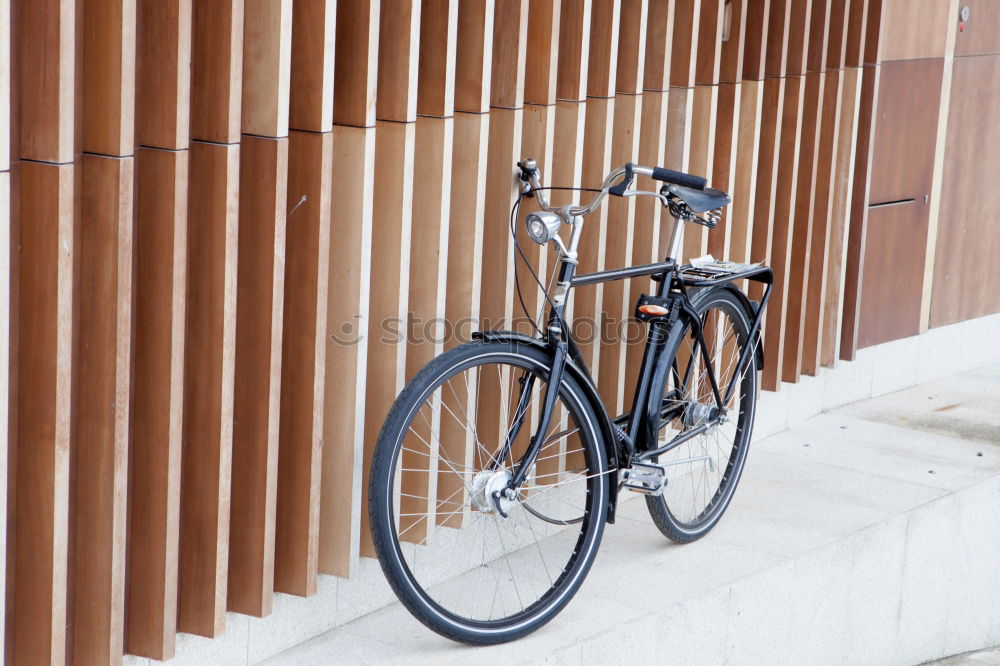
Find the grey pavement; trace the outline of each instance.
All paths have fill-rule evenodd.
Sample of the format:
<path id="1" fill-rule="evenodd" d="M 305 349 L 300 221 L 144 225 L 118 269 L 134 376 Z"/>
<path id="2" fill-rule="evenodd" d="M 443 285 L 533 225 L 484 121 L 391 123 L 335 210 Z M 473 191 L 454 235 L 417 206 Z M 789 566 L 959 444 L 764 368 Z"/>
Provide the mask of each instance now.
<path id="1" fill-rule="evenodd" d="M 622 503 L 617 524 L 607 526 L 599 556 L 581 590 L 561 614 L 538 632 L 511 644 L 479 649 L 455 644 L 427 630 L 397 603 L 357 619 L 268 660 L 265 664 L 492 663 L 612 664 L 648 660 L 671 664 L 917 664 L 966 652 L 946 664 L 997 664 L 1000 654 L 988 647 L 1000 644 L 1000 365 L 964 373 L 820 414 L 754 443 L 735 500 L 720 524 L 702 540 L 682 547 L 668 542 L 653 525 L 639 496 Z"/>

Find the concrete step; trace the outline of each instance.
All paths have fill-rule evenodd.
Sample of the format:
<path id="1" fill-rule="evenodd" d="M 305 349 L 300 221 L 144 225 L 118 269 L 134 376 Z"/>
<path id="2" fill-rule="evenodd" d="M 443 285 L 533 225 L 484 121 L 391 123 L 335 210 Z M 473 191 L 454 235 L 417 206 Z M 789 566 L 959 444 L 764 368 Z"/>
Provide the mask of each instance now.
<path id="1" fill-rule="evenodd" d="M 509 659 L 524 663 L 624 663 L 642 659 L 681 664 L 914 664 L 1000 644 L 1000 366 L 992 366 L 821 414 L 754 444 L 734 503 L 715 530 L 699 542 L 682 546 L 669 543 L 653 526 L 641 497 L 622 503 L 619 522 L 608 527 L 596 563 L 581 590 L 562 613 L 543 629 L 513 644 L 487 648 L 458 646 L 428 631 L 396 603 L 348 623 L 272 658 L 270 664 L 498 662 Z"/>

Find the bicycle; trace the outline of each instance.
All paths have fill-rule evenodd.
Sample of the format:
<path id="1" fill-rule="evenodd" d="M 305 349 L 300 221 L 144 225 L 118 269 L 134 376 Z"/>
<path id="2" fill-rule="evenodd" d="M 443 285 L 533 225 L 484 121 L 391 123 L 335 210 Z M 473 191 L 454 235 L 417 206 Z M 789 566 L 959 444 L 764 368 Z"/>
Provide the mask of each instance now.
<path id="1" fill-rule="evenodd" d="M 520 193 L 511 215 L 512 234 L 520 200 L 533 196 L 540 209 L 525 216 L 526 233 L 536 244 L 553 244 L 558 254 L 556 287 L 550 291 L 532 271 L 548 305 L 545 327 L 532 336 L 511 331 L 485 330 L 473 334 L 473 340 L 444 352 L 419 371 L 399 395 L 386 418 L 374 452 L 369 487 L 369 508 L 374 546 L 386 577 L 402 603 L 424 624 L 445 637 L 471 644 L 501 643 L 521 637 L 550 621 L 578 590 L 596 556 L 606 522 L 613 522 L 621 488 L 644 494 L 652 520 L 666 537 L 680 543 L 695 541 L 715 526 L 729 505 L 743 469 L 752 431 L 761 358 L 760 325 L 773 280 L 769 267 L 713 261 L 681 266 L 677 260 L 684 223 L 693 222 L 714 228 L 731 197 L 708 187 L 705 178 L 661 168 L 627 164 L 611 172 L 588 205 L 550 206 L 534 160 L 518 162 Z M 612 418 L 606 411 L 573 335 L 566 313 L 569 292 L 576 287 L 629 278 L 646 278 L 658 283 L 655 293 L 640 296 L 634 316 L 649 327 L 630 412 Z M 577 275 L 577 251 L 585 219 L 608 195 L 656 197 L 674 219 L 669 254 L 663 262 Z M 758 304 L 736 285 L 743 280 L 761 282 L 765 290 Z M 630 189 L 637 175 L 663 182 L 658 192 Z M 570 229 L 568 242 L 559 235 L 564 225 Z"/>

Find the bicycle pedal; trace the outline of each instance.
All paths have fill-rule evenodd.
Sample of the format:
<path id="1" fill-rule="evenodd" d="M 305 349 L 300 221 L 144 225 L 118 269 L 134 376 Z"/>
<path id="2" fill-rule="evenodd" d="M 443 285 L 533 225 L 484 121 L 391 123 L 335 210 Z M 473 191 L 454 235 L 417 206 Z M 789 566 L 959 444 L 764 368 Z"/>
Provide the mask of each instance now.
<path id="1" fill-rule="evenodd" d="M 667 484 L 666 467 L 658 464 L 641 462 L 636 462 L 629 468 L 620 470 L 620 481 L 623 487 L 638 493 L 657 496 L 661 495 Z"/>

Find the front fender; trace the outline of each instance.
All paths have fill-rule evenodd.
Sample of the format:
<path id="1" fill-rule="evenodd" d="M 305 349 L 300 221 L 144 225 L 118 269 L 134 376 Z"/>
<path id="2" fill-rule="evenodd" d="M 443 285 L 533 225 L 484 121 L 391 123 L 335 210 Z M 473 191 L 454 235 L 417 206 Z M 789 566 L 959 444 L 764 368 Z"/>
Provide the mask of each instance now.
<path id="1" fill-rule="evenodd" d="M 609 416 L 590 375 L 567 357 L 565 372 L 569 373 L 585 392 L 585 396 L 597 417 L 603 438 L 610 469 L 617 470 L 619 466 L 617 439 Z M 486 330 L 473 332 L 472 339 L 494 342 L 514 342 L 534 347 L 550 353 L 554 352 L 552 345 L 544 340 L 509 330 Z M 615 474 L 610 483 L 608 522 L 613 524 L 618 490 L 617 475 Z"/>

